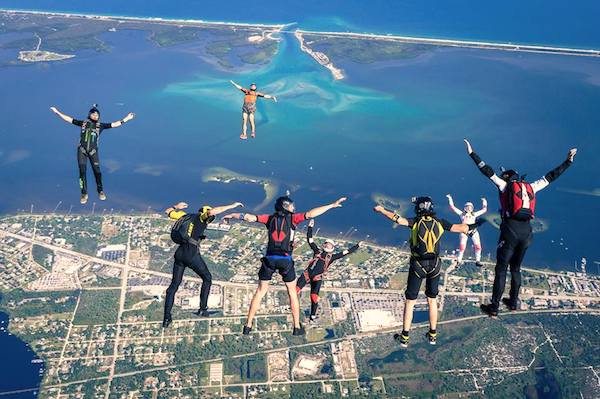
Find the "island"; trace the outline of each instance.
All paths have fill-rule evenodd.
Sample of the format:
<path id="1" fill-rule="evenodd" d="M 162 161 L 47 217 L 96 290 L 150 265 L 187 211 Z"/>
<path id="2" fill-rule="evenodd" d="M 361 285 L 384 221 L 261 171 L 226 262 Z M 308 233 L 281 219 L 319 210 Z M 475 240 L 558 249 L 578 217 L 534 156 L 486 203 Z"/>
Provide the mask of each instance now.
<path id="1" fill-rule="evenodd" d="M 284 25 L 248 24 L 174 19 L 144 18 L 121 16 L 98 16 L 69 13 L 25 11 L 17 10 L 0 10 L 0 35 L 13 32 L 16 37 L 1 43 L 0 48 L 19 50 L 18 59 L 24 62 L 57 61 L 75 57 L 72 55 L 63 55 L 64 52 L 75 53 L 82 50 L 93 50 L 99 52 L 112 51 L 105 37 L 123 30 L 134 30 L 148 32 L 147 39 L 156 45 L 161 47 L 182 45 L 196 41 L 200 46 L 196 48 L 203 58 L 221 68 L 230 70 L 246 66 L 262 65 L 269 62 L 278 52 L 280 39 L 277 35 Z M 40 51 L 42 40 L 44 49 Z M 31 37 L 22 37 L 28 33 Z"/>
<path id="2" fill-rule="evenodd" d="M 272 203 L 279 191 L 279 185 L 275 180 L 266 178 L 244 175 L 222 167 L 213 167 L 206 169 L 201 180 L 204 182 L 217 182 L 227 184 L 233 182 L 247 183 L 260 185 L 264 189 L 265 195 L 264 200 L 254 208 L 254 212 L 260 210 Z"/>
<path id="3" fill-rule="evenodd" d="M 547 220 L 537 217 L 533 219 L 532 218 L 531 223 L 532 229 L 534 233 L 540 233 L 546 231 L 550 228 L 550 224 Z M 502 222 L 501 216 L 497 213 L 490 212 L 483 216 L 491 225 L 498 229 L 499 229 Z"/>

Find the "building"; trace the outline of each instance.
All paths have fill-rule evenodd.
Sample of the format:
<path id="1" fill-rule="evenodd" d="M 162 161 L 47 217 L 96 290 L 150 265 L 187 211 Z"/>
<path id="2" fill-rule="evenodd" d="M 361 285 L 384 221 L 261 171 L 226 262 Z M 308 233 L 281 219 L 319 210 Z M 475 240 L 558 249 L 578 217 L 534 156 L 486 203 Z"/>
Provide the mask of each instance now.
<path id="1" fill-rule="evenodd" d="M 98 251 L 96 256 L 103 259 L 116 262 L 124 261 L 126 255 L 127 249 L 126 245 L 122 244 L 118 244 L 114 245 L 109 245 L 103 248 Z"/>

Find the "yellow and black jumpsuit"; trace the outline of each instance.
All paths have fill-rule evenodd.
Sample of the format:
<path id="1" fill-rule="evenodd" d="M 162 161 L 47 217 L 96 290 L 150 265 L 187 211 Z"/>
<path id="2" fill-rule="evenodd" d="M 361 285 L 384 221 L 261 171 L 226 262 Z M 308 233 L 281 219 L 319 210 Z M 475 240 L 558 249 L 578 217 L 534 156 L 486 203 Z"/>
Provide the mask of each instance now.
<path id="1" fill-rule="evenodd" d="M 174 260 L 173 275 L 171 283 L 166 291 L 164 315 L 165 320 L 171 320 L 171 312 L 173 305 L 175 295 L 182 281 L 183 275 L 186 267 L 191 268 L 202 280 L 202 284 L 200 294 L 200 311 L 206 310 L 209 295 L 212 282 L 212 276 L 207 266 L 200 253 L 199 246 L 191 243 L 184 243 L 179 246 L 174 255 Z M 194 220 L 191 234 L 191 238 L 197 242 L 205 238 L 204 233 L 207 227 L 209 218 L 208 211 L 204 213 L 198 213 Z M 177 220 L 186 215 L 186 212 L 181 210 L 173 210 L 168 215 L 170 219 Z"/>

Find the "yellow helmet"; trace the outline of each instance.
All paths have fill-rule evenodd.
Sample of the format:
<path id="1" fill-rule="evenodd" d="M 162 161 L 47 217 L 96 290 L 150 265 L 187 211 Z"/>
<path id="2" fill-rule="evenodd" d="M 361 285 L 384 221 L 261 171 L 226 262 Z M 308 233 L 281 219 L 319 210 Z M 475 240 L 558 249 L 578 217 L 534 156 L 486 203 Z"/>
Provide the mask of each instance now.
<path id="1" fill-rule="evenodd" d="M 211 206 L 205 205 L 199 209 L 199 211 L 200 221 L 204 223 L 210 223 L 215 220 L 215 216 L 209 213 L 212 208 Z"/>

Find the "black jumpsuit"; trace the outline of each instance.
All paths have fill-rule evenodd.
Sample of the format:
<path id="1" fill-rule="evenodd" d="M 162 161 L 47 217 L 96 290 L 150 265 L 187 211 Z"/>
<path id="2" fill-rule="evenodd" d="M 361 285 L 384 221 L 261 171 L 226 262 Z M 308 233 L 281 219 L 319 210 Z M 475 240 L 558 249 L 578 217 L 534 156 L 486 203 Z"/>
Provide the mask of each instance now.
<path id="1" fill-rule="evenodd" d="M 491 305 L 494 311 L 498 310 L 505 288 L 507 272 L 510 266 L 511 278 L 511 286 L 509 300 L 511 306 L 517 307 L 519 293 L 521 285 L 521 265 L 527 250 L 533 239 L 532 229 L 530 220 L 517 220 L 511 216 L 507 209 L 501 209 L 502 220 L 496 258 L 495 275 Z M 470 156 L 483 174 L 491 180 L 498 188 L 501 198 L 506 189 L 508 183 L 496 175 L 491 167 L 484 162 L 476 153 L 472 152 Z M 572 161 L 566 160 L 543 177 L 530 184 L 534 194 L 545 188 L 556 179 L 571 165 Z"/>
<path id="2" fill-rule="evenodd" d="M 174 257 L 173 277 L 171 283 L 166 291 L 164 315 L 165 319 L 171 320 L 171 312 L 174 302 L 175 295 L 182 281 L 186 266 L 190 268 L 202 279 L 202 284 L 200 294 L 200 310 L 206 310 L 212 282 L 212 276 L 207 266 L 200 253 L 199 247 L 190 243 L 186 243 L 180 245 L 176 251 Z M 204 233 L 207 227 L 207 223 L 201 221 L 198 214 L 194 222 L 191 238 L 199 242 L 204 238 Z M 183 211 L 171 211 L 168 216 L 172 219 L 176 220 L 187 214 Z"/>
<path id="3" fill-rule="evenodd" d="M 309 263 L 309 265 L 298 279 L 296 289 L 298 294 L 306 284 L 310 282 L 311 290 L 311 316 L 315 316 L 318 307 L 319 293 L 322 283 L 323 276 L 327 271 L 332 262 L 356 251 L 359 247 L 357 244 L 347 250 L 334 254 L 328 253 L 319 248 L 314 242 L 312 227 L 308 227 L 307 238 L 310 246 L 313 251 L 314 255 L 313 259 Z"/>
<path id="4" fill-rule="evenodd" d="M 103 191 L 102 179 L 100 169 L 98 151 L 98 143 L 100 135 L 103 130 L 112 128 L 111 123 L 103 123 L 97 122 L 87 119 L 85 121 L 73 119 L 72 124 L 81 127 L 80 142 L 77 151 L 77 156 L 79 171 L 79 182 L 82 195 L 87 193 L 87 178 L 86 173 L 88 159 L 91 164 L 92 168 L 94 174 L 98 192 Z"/>

